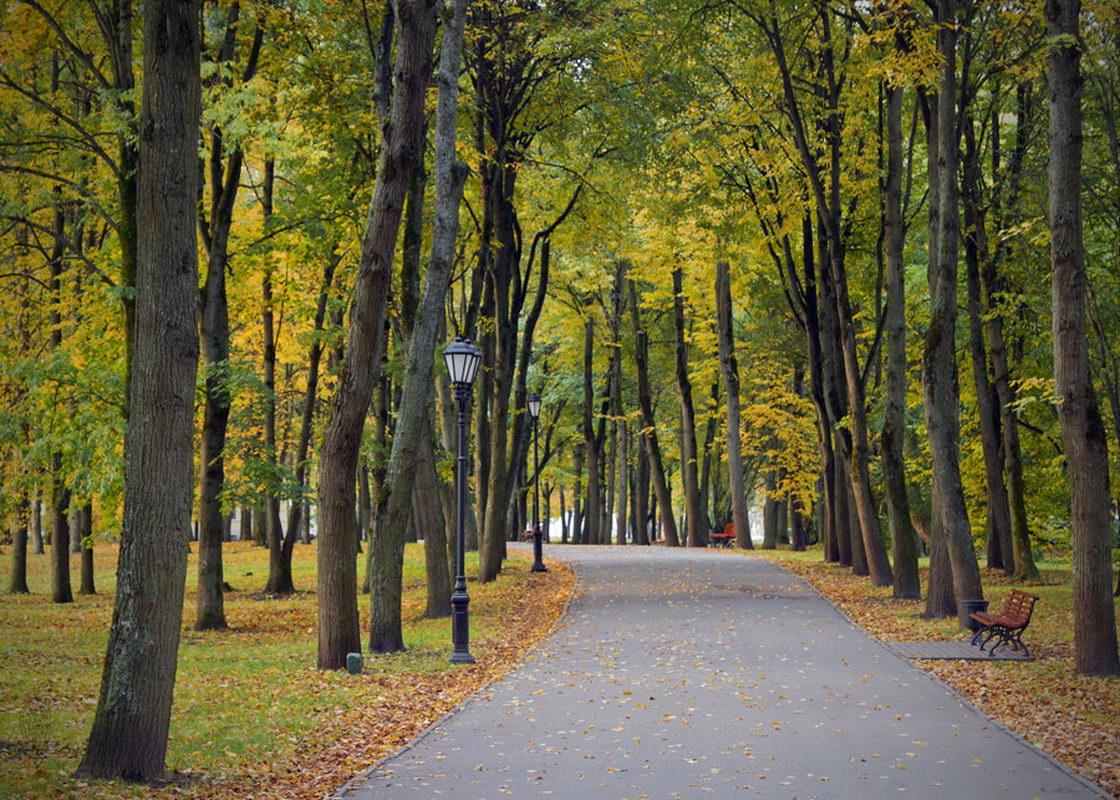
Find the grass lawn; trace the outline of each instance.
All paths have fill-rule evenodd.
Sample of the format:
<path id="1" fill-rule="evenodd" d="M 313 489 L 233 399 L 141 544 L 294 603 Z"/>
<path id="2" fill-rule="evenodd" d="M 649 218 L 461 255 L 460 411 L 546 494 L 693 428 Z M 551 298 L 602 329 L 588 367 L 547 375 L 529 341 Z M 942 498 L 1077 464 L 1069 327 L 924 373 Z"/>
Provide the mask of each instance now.
<path id="1" fill-rule="evenodd" d="M 1070 563 L 1065 560 L 1040 561 L 1041 582 L 1027 585 L 1014 584 L 999 571 L 982 570 L 985 595 L 997 609 L 1012 588 L 1021 588 L 1041 597 L 1024 638 L 1036 660 L 1029 663 L 920 660 L 913 663 L 936 675 L 990 715 L 1120 798 L 1120 678 L 1092 678 L 1077 675 L 1074 670 L 1072 636 L 1073 617 Z M 955 619 L 923 620 L 924 601 L 893 600 L 890 587 L 875 588 L 867 578 L 854 576 L 849 569 L 823 562 L 820 546 L 804 552 L 755 550 L 750 554 L 774 562 L 803 577 L 855 621 L 879 639 L 892 640 L 961 639 Z M 920 561 L 923 591 L 927 583 L 928 558 Z"/>
<path id="2" fill-rule="evenodd" d="M 230 631 L 199 633 L 189 630 L 194 620 L 196 564 L 191 556 L 168 758 L 174 782 L 159 789 L 110 783 L 82 784 L 70 778 L 80 758 L 94 711 L 111 616 L 117 547 L 97 546 L 96 594 L 67 605 L 51 604 L 49 556 L 29 556 L 30 595 L 0 597 L 0 798 L 243 797 L 321 797 L 409 739 L 479 687 L 502 674 L 553 625 L 571 591 L 572 575 L 557 564 L 545 575 L 531 575 L 526 556 L 513 551 L 500 580 L 483 586 L 471 581 L 472 650 L 479 663 L 453 669 L 448 665 L 450 621 L 424 619 L 424 557 L 422 545 L 410 544 L 405 551 L 405 638 L 408 650 L 402 654 L 368 657 L 361 677 L 315 670 L 316 643 L 315 546 L 296 545 L 293 567 L 297 596 L 274 600 L 258 594 L 267 576 L 268 552 L 247 542 L 225 545 L 225 577 L 235 590 L 225 596 Z M 368 620 L 368 596 L 359 596 L 363 638 Z M 468 574 L 476 573 L 476 557 L 468 554 Z M 73 583 L 76 591 L 78 559 L 73 556 Z M 3 581 L 6 586 L 8 561 L 5 551 Z"/>

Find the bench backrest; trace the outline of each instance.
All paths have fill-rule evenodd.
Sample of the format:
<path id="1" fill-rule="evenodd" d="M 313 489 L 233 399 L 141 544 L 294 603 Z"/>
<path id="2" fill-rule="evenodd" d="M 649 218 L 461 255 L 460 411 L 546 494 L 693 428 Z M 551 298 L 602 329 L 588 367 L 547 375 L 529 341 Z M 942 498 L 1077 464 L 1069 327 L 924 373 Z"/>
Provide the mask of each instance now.
<path id="1" fill-rule="evenodd" d="M 1012 590 L 1011 594 L 1005 600 L 1001 611 L 1001 615 L 1023 626 L 1030 621 L 1034 606 L 1039 598 L 1035 595 L 1019 590 Z"/>

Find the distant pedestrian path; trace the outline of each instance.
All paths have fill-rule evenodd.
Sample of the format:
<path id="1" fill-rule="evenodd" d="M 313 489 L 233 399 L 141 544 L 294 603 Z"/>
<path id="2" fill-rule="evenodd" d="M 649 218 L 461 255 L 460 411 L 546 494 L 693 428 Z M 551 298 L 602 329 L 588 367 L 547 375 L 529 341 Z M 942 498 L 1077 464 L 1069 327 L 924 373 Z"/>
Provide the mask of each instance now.
<path id="1" fill-rule="evenodd" d="M 342 796 L 383 800 L 419 800 L 423 798 L 596 800 L 759 797 L 776 799 L 906 798 L 1097 798 L 1106 796 L 964 703 L 953 692 L 856 628 L 803 582 L 773 565 L 741 556 L 697 550 L 635 547 L 551 546 L 547 552 L 574 565 L 580 588 L 561 629 L 522 666 L 429 732 L 417 744 L 352 784 Z"/>

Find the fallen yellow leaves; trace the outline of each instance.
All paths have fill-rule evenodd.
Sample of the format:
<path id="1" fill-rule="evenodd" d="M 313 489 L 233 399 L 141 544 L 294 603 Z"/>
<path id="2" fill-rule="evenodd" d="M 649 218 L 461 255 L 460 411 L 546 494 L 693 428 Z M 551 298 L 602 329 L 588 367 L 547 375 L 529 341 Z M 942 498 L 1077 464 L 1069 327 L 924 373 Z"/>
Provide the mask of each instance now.
<path id="1" fill-rule="evenodd" d="M 921 660 L 912 662 L 947 683 L 984 712 L 1120 799 L 1120 680 L 1076 675 L 1072 655 L 1071 591 L 1068 570 L 1044 570 L 1044 584 L 1029 589 L 1043 596 L 1026 637 L 1035 661 L 1029 663 L 969 661 Z M 757 552 L 752 554 L 777 563 L 801 577 L 842 610 L 852 620 L 882 641 L 961 638 L 954 621 L 922 619 L 923 602 L 894 600 L 888 588 L 878 588 L 844 568 L 815 559 L 784 551 Z M 984 570 L 986 595 L 997 605 L 1011 586 L 1002 573 Z M 923 569 L 923 588 L 927 577 Z"/>

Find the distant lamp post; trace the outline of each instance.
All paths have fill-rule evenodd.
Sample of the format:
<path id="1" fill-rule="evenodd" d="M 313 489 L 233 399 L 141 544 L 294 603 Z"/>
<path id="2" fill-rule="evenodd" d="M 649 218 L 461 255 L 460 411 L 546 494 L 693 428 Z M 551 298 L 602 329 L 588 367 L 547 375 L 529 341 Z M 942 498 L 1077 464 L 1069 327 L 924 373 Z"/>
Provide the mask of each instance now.
<path id="1" fill-rule="evenodd" d="M 528 400 L 528 407 L 533 427 L 534 471 L 533 529 L 534 561 L 532 568 L 533 572 L 548 572 L 542 560 L 543 536 L 539 516 L 539 463 L 538 440 L 538 424 L 541 402 L 539 395 L 534 394 Z"/>
<path id="2" fill-rule="evenodd" d="M 453 652 L 450 658 L 451 663 L 474 663 L 474 659 L 469 650 L 469 599 L 465 574 L 465 522 L 467 510 L 467 447 L 470 392 L 481 360 L 481 352 L 463 337 L 456 337 L 455 341 L 444 350 L 443 355 L 458 405 L 458 439 L 456 469 L 457 509 L 457 536 L 456 577 L 451 601 L 452 609 L 452 630 Z"/>

